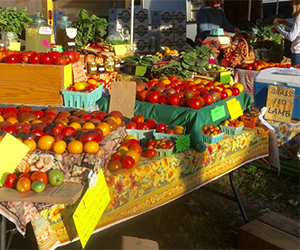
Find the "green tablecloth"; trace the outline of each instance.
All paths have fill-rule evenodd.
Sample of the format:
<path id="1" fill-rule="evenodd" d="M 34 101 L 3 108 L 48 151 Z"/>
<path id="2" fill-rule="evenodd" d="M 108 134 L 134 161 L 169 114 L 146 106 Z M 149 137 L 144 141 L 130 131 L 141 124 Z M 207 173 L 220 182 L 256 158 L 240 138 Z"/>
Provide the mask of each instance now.
<path id="1" fill-rule="evenodd" d="M 158 123 L 164 123 L 167 125 L 181 125 L 186 127 L 186 132 L 190 134 L 191 138 L 192 145 L 196 148 L 199 144 L 203 126 L 206 125 L 218 125 L 222 121 L 229 118 L 229 114 L 226 103 L 229 100 L 233 98 L 240 102 L 242 110 L 250 107 L 251 103 L 251 97 L 244 92 L 236 96 L 230 97 L 208 106 L 205 106 L 198 110 L 193 109 L 185 107 L 178 107 L 170 105 L 154 104 L 147 102 L 136 101 L 135 106 L 134 115 L 140 114 L 144 116 L 145 119 L 154 119 Z M 209 111 L 216 107 L 221 105 L 225 106 L 226 117 L 224 119 L 213 122 Z M 103 110 L 107 112 L 108 108 L 109 98 L 104 97 L 99 100 L 97 104 L 100 110 Z"/>

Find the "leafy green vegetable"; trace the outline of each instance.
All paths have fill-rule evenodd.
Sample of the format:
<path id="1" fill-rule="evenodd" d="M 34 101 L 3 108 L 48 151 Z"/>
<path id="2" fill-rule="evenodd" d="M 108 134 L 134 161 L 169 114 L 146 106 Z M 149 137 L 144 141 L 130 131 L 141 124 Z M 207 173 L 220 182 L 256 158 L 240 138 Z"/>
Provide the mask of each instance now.
<path id="1" fill-rule="evenodd" d="M 16 36 L 21 35 L 22 31 L 28 27 L 27 23 L 32 21 L 32 20 L 27 14 L 27 10 L 26 5 L 24 10 L 19 10 L 15 7 L 12 9 L 11 7 L 7 7 L 0 9 L 0 29 L 1 31 L 10 32 L 14 32 Z"/>
<path id="2" fill-rule="evenodd" d="M 127 56 L 123 58 L 125 64 L 126 63 L 131 63 L 143 66 L 147 66 L 146 67 L 153 64 L 154 63 L 159 61 L 159 60 L 156 56 L 152 55 L 141 55 L 137 53 L 136 53 L 133 55 Z"/>
<path id="3" fill-rule="evenodd" d="M 106 29 L 108 25 L 107 20 L 104 18 L 100 18 L 93 14 L 90 17 L 85 9 L 80 9 L 79 14 L 80 20 L 74 25 L 77 29 L 77 34 L 75 38 L 75 40 L 76 50 L 80 51 L 81 50 L 89 43 L 94 43 L 98 41 L 96 40 L 103 38 L 107 33 Z"/>

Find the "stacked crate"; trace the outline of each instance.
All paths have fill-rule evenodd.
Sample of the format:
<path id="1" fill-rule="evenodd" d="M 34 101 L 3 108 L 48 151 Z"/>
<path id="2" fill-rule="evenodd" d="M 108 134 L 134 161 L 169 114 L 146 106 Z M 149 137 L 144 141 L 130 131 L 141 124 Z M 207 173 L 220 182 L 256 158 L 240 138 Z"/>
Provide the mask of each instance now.
<path id="1" fill-rule="evenodd" d="M 182 11 L 174 11 L 173 14 L 174 35 L 174 45 L 173 49 L 180 50 L 185 50 L 186 48 L 186 12 Z"/>
<path id="2" fill-rule="evenodd" d="M 134 20 L 134 29 L 133 40 L 135 47 L 135 52 L 149 52 L 149 39 L 148 24 L 149 26 L 148 17 L 148 10 L 144 9 L 135 9 L 134 12 L 135 17 Z M 114 34 L 118 32 L 125 37 L 129 38 L 130 32 L 131 9 L 125 9 L 115 8 L 109 10 L 109 17 L 108 34 L 110 35 Z"/>
<path id="3" fill-rule="evenodd" d="M 151 21 L 152 33 L 155 38 L 155 47 L 156 51 L 160 51 L 162 47 L 168 47 L 172 50 L 174 45 L 173 43 L 174 39 L 173 28 L 174 28 L 173 23 L 173 11 L 151 11 Z"/>

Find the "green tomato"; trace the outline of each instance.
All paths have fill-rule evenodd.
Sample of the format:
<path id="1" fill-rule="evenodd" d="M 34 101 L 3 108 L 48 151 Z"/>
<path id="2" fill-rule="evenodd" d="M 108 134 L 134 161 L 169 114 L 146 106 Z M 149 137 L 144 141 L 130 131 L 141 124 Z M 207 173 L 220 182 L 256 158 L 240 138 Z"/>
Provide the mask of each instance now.
<path id="1" fill-rule="evenodd" d="M 31 189 L 37 193 L 39 193 L 43 191 L 44 191 L 44 190 L 46 186 L 44 182 L 43 181 L 35 180 L 36 181 L 32 182 Z"/>
<path id="2" fill-rule="evenodd" d="M 58 170 L 52 169 L 54 170 L 51 170 L 48 174 L 49 183 L 52 185 L 59 185 L 63 182 L 64 178 L 63 173 Z"/>

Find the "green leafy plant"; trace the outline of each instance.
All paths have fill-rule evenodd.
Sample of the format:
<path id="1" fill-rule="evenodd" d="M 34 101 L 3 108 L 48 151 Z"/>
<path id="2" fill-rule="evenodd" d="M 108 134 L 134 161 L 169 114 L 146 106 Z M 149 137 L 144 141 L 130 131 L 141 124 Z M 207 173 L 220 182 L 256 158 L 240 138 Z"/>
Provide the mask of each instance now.
<path id="1" fill-rule="evenodd" d="M 22 33 L 23 29 L 26 29 L 28 25 L 27 23 L 32 21 L 32 20 L 27 14 L 27 10 L 26 6 L 25 9 L 21 10 L 17 10 L 17 8 L 6 7 L 1 9 L 0 10 L 0 28 L 1 32 L 5 31 L 6 32 L 14 32 L 16 36 L 20 35 Z"/>
<path id="2" fill-rule="evenodd" d="M 76 24 L 75 22 L 75 26 L 77 29 L 77 34 L 75 38 L 75 40 L 76 50 L 80 51 L 80 50 L 84 49 L 87 44 L 90 43 L 96 43 L 98 39 L 102 39 L 107 33 L 106 29 L 108 25 L 107 20 L 104 18 L 97 17 L 97 16 L 93 14 L 90 17 L 85 9 L 80 9 L 79 14 L 80 19 Z"/>

